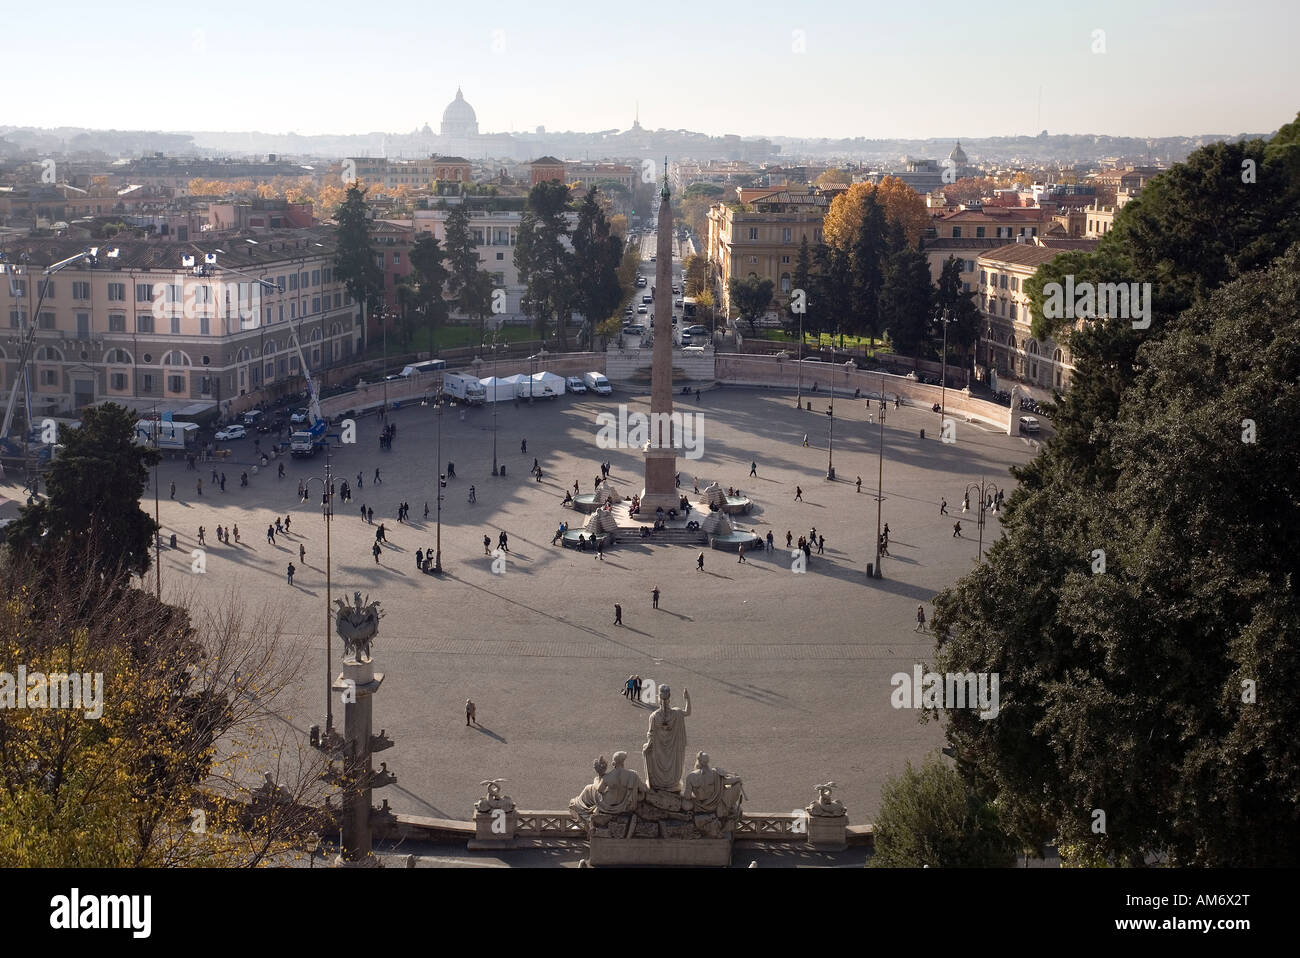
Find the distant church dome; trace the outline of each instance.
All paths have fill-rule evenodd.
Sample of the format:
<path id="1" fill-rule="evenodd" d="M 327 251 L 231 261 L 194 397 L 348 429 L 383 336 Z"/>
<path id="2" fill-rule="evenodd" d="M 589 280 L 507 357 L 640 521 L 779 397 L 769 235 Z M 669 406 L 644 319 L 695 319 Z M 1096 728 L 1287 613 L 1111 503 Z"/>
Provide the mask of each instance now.
<path id="1" fill-rule="evenodd" d="M 967 157 L 962 148 L 958 140 L 955 146 L 948 158 L 954 166 L 962 167 L 966 165 L 968 161 Z"/>
<path id="2" fill-rule="evenodd" d="M 442 136 L 463 137 L 478 136 L 478 125 L 475 110 L 464 100 L 462 90 L 458 87 L 455 99 L 447 106 L 442 116 L 440 131 Z"/>

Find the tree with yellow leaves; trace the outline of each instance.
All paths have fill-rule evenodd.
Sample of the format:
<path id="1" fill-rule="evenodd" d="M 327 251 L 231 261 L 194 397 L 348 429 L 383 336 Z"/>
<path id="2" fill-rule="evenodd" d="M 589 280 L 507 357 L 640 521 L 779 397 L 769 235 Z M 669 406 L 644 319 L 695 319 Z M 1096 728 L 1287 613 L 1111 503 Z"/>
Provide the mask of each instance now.
<path id="1" fill-rule="evenodd" d="M 879 184 L 861 183 L 854 184 L 833 200 L 824 220 L 823 231 L 826 243 L 845 250 L 853 243 L 865 216 L 865 197 L 872 194 L 884 210 L 886 223 L 901 225 L 908 246 L 918 249 L 920 239 L 929 224 L 929 214 L 920 195 L 896 177 L 885 176 Z"/>

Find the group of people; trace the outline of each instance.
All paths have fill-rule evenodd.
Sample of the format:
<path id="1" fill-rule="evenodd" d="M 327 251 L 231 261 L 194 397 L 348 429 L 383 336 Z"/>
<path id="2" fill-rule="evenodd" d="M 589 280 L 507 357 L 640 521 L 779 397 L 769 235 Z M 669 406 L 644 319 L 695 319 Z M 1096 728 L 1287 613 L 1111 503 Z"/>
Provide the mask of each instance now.
<path id="1" fill-rule="evenodd" d="M 381 432 L 379 441 L 381 449 L 391 449 L 393 440 L 396 433 L 396 423 L 388 423 Z"/>
<path id="2" fill-rule="evenodd" d="M 397 518 L 399 523 L 405 523 L 409 516 L 410 505 L 408 501 L 404 501 L 398 505 Z"/>
<path id="3" fill-rule="evenodd" d="M 640 701 L 643 687 L 643 679 L 638 675 L 632 675 L 626 680 L 622 694 L 630 700 L 635 701 Z"/>

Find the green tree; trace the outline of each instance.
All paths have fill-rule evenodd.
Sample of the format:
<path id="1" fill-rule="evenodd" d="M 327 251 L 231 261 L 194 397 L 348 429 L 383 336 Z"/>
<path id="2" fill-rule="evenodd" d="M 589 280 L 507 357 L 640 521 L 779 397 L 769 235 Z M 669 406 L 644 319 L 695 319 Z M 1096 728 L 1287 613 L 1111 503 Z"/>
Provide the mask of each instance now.
<path id="1" fill-rule="evenodd" d="M 933 301 L 934 289 L 930 280 L 929 266 L 924 255 L 906 245 L 890 256 L 885 271 L 879 298 L 879 312 L 882 324 L 889 332 L 895 351 L 901 355 L 918 356 L 922 346 L 928 342 L 933 321 Z"/>
<path id="2" fill-rule="evenodd" d="M 988 561 L 934 600 L 939 672 L 994 671 L 1001 675 L 1001 714 L 990 722 L 959 709 L 947 713 L 949 740 L 1008 808 L 1012 828 L 1036 844 L 1054 840 L 1092 860 L 1141 865 L 1151 854 L 1167 854 L 1174 865 L 1232 867 L 1291 865 L 1300 855 L 1300 770 L 1295 741 L 1300 705 L 1292 695 L 1267 695 L 1261 690 L 1291 688 L 1300 678 L 1299 558 L 1300 494 L 1295 464 L 1300 458 L 1300 350 L 1299 243 L 1264 271 L 1244 274 L 1180 315 L 1136 351 L 1133 380 L 1121 393 L 1114 417 L 1092 422 L 1094 445 L 1107 451 L 1107 470 L 1084 474 L 1075 471 L 1077 437 L 1049 442 L 1004 510 L 1001 539 L 989 549 Z M 1106 831 L 1093 834 L 1093 809 L 1106 812 Z M 1198 282 L 1171 275 L 1170 284 L 1190 291 Z M 1104 333 L 1118 323 L 1092 325 Z"/>
<path id="3" fill-rule="evenodd" d="M 564 242 L 568 235 L 567 215 L 570 196 L 567 186 L 556 181 L 545 181 L 532 188 L 518 230 L 514 258 L 521 280 L 526 287 L 522 302 L 524 312 L 532 318 L 539 334 L 544 336 L 553 322 L 561 350 L 567 347 L 567 327 L 574 295 L 573 282 L 573 254 Z"/>
<path id="4" fill-rule="evenodd" d="M 792 277 L 791 297 L 787 305 L 787 319 L 786 328 L 789 335 L 798 336 L 801 329 L 807 331 L 807 327 L 803 323 L 810 300 L 815 296 L 812 256 L 806 235 L 802 238 Z M 794 294 L 798 291 L 803 291 L 805 314 L 795 313 L 791 307 L 794 301 Z"/>
<path id="5" fill-rule="evenodd" d="M 961 277 L 962 261 L 951 256 L 943 264 L 935 292 L 935 309 L 947 312 L 951 321 L 948 328 L 949 352 L 969 357 L 978 339 L 981 322 L 981 315 L 970 293 L 964 291 Z M 969 358 L 962 364 L 969 367 Z"/>
<path id="6" fill-rule="evenodd" d="M 84 409 L 80 427 L 62 429 L 59 436 L 64 449 L 52 462 L 46 479 L 48 499 L 24 507 L 7 532 L 12 554 L 30 559 L 54 561 L 67 554 L 61 547 L 72 540 L 93 543 L 94 551 L 86 574 L 116 575 L 122 572 L 142 576 L 150 568 L 153 537 L 157 527 L 153 519 L 138 507 L 150 468 L 159 461 L 159 454 L 152 448 L 136 442 L 136 414 L 120 405 L 109 403 Z"/>
<path id="7" fill-rule="evenodd" d="M 479 270 L 479 257 L 477 245 L 470 229 L 469 209 L 462 203 L 450 209 L 445 226 L 445 257 L 449 268 L 448 291 L 454 297 L 459 297 L 463 288 L 468 285 Z"/>
<path id="8" fill-rule="evenodd" d="M 908 761 L 902 777 L 890 779 L 882 788 L 881 809 L 874 827 L 874 852 L 868 863 L 872 867 L 916 868 L 923 867 L 1005 867 L 1014 863 L 1017 847 L 1014 839 L 1002 829 L 998 808 L 973 791 L 959 772 L 932 755 L 918 772 Z"/>
<path id="9" fill-rule="evenodd" d="M 863 199 L 863 217 L 854 235 L 853 243 L 849 251 L 849 262 L 851 274 L 848 302 L 852 308 L 849 321 L 840 327 L 851 333 L 868 333 L 874 337 L 881 332 L 880 295 L 884 280 L 884 266 L 887 253 L 886 221 L 883 207 L 877 202 L 874 193 L 866 193 Z"/>
<path id="10" fill-rule="evenodd" d="M 771 304 L 774 287 L 773 280 L 750 276 L 744 279 L 731 278 L 729 282 L 729 297 L 732 305 L 738 312 L 741 318 L 750 324 L 751 335 L 757 336 L 756 320 L 766 313 Z"/>
<path id="11" fill-rule="evenodd" d="M 348 293 L 362 308 L 362 321 L 363 339 L 368 340 L 368 312 L 380 306 L 384 287 L 383 273 L 375 261 L 370 242 L 370 222 L 365 201 L 365 192 L 354 182 L 348 189 L 344 201 L 335 213 L 336 231 L 335 276 L 344 280 Z"/>
<path id="12" fill-rule="evenodd" d="M 611 233 L 610 226 L 596 199 L 596 190 L 593 186 L 586 194 L 580 208 L 572 239 L 573 288 L 574 292 L 573 305 L 592 326 L 610 317 L 618 307 L 622 298 L 618 270 L 623 254 L 623 242 Z"/>
<path id="13" fill-rule="evenodd" d="M 435 349 L 436 331 L 446 323 L 449 314 L 448 303 L 443 294 L 452 274 L 445 264 L 446 256 L 435 235 L 426 232 L 421 234 L 411 248 L 409 255 L 411 270 L 409 277 L 415 305 L 425 322 L 431 350 Z"/>

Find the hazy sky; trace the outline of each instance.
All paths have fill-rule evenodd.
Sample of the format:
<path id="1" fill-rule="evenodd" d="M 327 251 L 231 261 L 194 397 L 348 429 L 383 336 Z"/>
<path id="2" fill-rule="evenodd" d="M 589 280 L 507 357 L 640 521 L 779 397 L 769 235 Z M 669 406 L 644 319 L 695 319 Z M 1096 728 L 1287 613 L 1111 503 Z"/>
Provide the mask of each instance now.
<path id="1" fill-rule="evenodd" d="M 0 18 L 0 61 L 11 91 L 0 106 L 0 125 L 317 133 L 407 132 L 427 121 L 435 130 L 459 83 L 477 112 L 481 131 L 622 129 L 630 125 L 638 101 L 643 126 L 747 135 L 904 137 L 1017 135 L 1049 131 L 1151 136 L 1272 131 L 1300 110 L 1300 0 L 1099 0 L 1095 2 L 863 2 L 852 0 L 550 4 L 545 0 L 442 4 L 419 0 L 386 0 L 374 4 L 328 0 L 229 0 L 205 5 L 139 0 L 74 3 L 6 3 Z"/>

